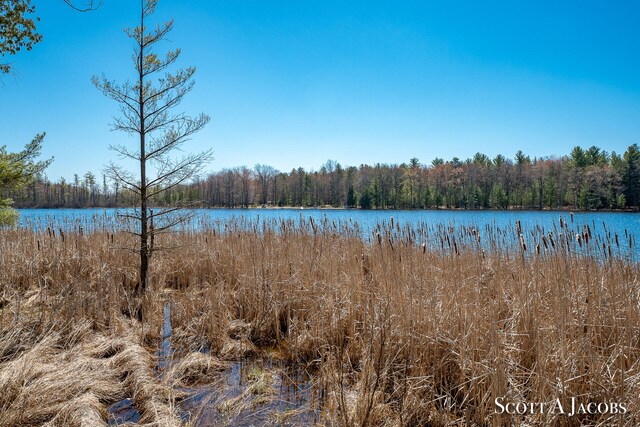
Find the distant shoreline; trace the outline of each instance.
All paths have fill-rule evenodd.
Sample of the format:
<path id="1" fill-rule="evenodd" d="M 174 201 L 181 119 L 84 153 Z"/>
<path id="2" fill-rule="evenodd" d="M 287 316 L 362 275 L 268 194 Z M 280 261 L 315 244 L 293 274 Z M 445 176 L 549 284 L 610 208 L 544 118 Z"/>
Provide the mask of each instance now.
<path id="1" fill-rule="evenodd" d="M 568 208 L 547 208 L 539 209 L 510 207 L 506 209 L 496 208 L 448 208 L 444 207 L 438 208 L 380 208 L 364 209 L 356 207 L 344 207 L 322 206 L 311 207 L 289 206 L 273 206 L 225 207 L 212 207 L 200 206 L 186 209 L 227 210 L 297 210 L 302 211 L 306 210 L 323 211 L 402 211 L 410 212 L 423 211 L 435 212 L 439 211 L 444 212 L 462 212 L 466 211 L 473 212 L 557 212 L 580 213 L 597 213 L 601 212 L 612 213 L 640 213 L 640 208 L 614 209 L 592 209 L 588 210 Z M 16 207 L 15 210 L 25 210 L 29 209 L 42 210 L 60 210 L 64 209 L 73 210 L 102 209 L 134 209 L 134 206 L 90 206 L 86 207 Z M 169 208 L 172 206 L 156 206 L 149 209 L 158 209 Z"/>

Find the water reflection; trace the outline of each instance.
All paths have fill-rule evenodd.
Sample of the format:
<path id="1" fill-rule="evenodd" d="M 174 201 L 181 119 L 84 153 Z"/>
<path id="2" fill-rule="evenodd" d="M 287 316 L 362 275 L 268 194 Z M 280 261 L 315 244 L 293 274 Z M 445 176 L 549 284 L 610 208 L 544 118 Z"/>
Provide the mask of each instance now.
<path id="1" fill-rule="evenodd" d="M 219 425 L 234 426 L 259 425 L 312 425 L 318 421 L 323 408 L 323 396 L 317 376 L 301 365 L 291 365 L 267 355 L 263 357 L 257 357 L 231 362 L 229 369 L 219 373 L 214 383 L 189 390 L 190 396 L 180 403 L 183 420 L 192 422 L 197 426 Z"/>

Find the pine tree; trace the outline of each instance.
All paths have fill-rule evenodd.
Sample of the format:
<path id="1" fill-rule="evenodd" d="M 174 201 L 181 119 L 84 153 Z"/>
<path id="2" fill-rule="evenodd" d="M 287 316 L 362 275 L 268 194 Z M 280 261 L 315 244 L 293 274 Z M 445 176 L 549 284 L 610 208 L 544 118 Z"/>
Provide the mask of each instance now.
<path id="1" fill-rule="evenodd" d="M 40 173 L 51 163 L 52 159 L 41 161 L 35 161 L 40 154 L 42 144 L 45 134 L 43 133 L 37 135 L 25 148 L 23 151 L 16 153 L 8 153 L 5 146 L 0 147 L 0 195 L 19 190 L 27 186 L 36 175 Z M 17 213 L 11 208 L 12 198 L 0 198 L 0 225 L 10 225 L 16 222 L 17 217 Z"/>
<path id="2" fill-rule="evenodd" d="M 131 149 L 123 145 L 110 146 L 120 157 L 134 160 L 139 166 L 139 171 L 134 173 L 112 163 L 109 167 L 109 174 L 125 188 L 135 193 L 139 202 L 139 208 L 132 213 L 121 215 L 134 223 L 138 230 L 134 232 L 139 238 L 140 267 L 136 294 L 141 297 L 147 286 L 150 255 L 159 248 L 154 247 L 154 236 L 167 230 L 184 220 L 177 206 L 167 209 L 149 210 L 154 198 L 196 176 L 213 156 L 211 150 L 186 155 L 181 158 L 175 158 L 174 153 L 195 133 L 203 128 L 209 121 L 209 117 L 203 114 L 193 118 L 182 113 L 175 114 L 171 112 L 193 88 L 195 68 L 180 69 L 172 73 L 167 71 L 177 60 L 180 54 L 180 49 L 169 51 L 163 60 L 153 49 L 173 29 L 173 21 L 166 22 L 152 30 L 147 27 L 147 20 L 155 11 L 158 0 L 141 0 L 141 12 L 139 25 L 125 30 L 129 38 L 134 40 L 133 60 L 136 80 L 118 84 L 103 77 L 93 77 L 93 84 L 107 96 L 120 104 L 121 117 L 115 119 L 112 128 L 136 136 L 136 148 Z"/>

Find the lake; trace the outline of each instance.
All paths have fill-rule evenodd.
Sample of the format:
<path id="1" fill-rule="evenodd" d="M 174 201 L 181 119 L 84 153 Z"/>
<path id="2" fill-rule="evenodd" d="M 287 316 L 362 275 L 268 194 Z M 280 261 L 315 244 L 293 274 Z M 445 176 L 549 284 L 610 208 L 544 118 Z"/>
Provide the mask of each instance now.
<path id="1" fill-rule="evenodd" d="M 579 233 L 588 225 L 594 234 L 619 235 L 627 247 L 630 243 L 629 254 L 640 253 L 640 244 L 636 237 L 640 228 L 640 214 L 625 212 L 577 212 L 572 215 L 566 211 L 462 211 L 440 210 L 402 210 L 300 209 L 195 209 L 193 219 L 188 227 L 197 228 L 203 225 L 214 226 L 233 220 L 268 222 L 284 220 L 298 224 L 311 218 L 318 224 L 328 223 L 349 224 L 357 223 L 364 236 L 369 240 L 379 224 L 388 224 L 393 217 L 394 223 L 410 229 L 419 229 L 443 227 L 456 228 L 473 226 L 481 236 L 494 230 L 509 230 L 514 228 L 519 220 L 524 234 L 536 231 L 544 233 L 559 226 L 561 217 L 568 225 L 568 229 Z M 20 226 L 25 228 L 44 229 L 51 225 L 68 229 L 80 227 L 87 231 L 97 228 L 114 229 L 116 209 L 20 209 Z"/>

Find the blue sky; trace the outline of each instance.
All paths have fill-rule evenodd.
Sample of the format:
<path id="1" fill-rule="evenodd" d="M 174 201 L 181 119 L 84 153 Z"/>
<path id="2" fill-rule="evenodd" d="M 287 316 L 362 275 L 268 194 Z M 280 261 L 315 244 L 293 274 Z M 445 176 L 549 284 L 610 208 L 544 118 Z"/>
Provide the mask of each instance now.
<path id="1" fill-rule="evenodd" d="M 213 147 L 215 159 L 208 170 L 264 163 L 286 172 L 297 166 L 316 170 L 329 158 L 346 165 L 407 162 L 413 156 L 428 164 L 434 157 L 465 159 L 479 150 L 492 157 L 499 153 L 511 156 L 519 149 L 532 156 L 563 155 L 576 145 L 595 146 L 619 153 L 640 139 L 640 3 L 593 1 L 552 2 L 476 1 L 435 2 L 419 1 L 331 1 L 160 0 L 154 19 L 159 22 L 173 17 L 176 26 L 162 49 L 183 48 L 179 66 L 197 66 L 196 86 L 178 109 L 194 115 L 205 111 L 213 121 L 184 147 L 190 151 Z M 4 77 L 0 90 L 0 143 L 18 151 L 37 132 L 46 131 L 44 155 L 56 157 L 46 174 L 52 179 L 100 171 L 105 163 L 118 157 L 106 147 L 111 143 L 134 143 L 126 135 L 108 130 L 118 106 L 91 86 L 91 75 L 102 74 L 121 81 L 134 78 L 130 57 L 132 45 L 121 29 L 136 25 L 139 2 L 128 0 L 104 0 L 101 9 L 84 15 L 70 10 L 62 0 L 32 0 L 41 20 L 37 27 L 45 39 L 30 52 L 22 52 L 11 59 L 17 73 Z"/>

